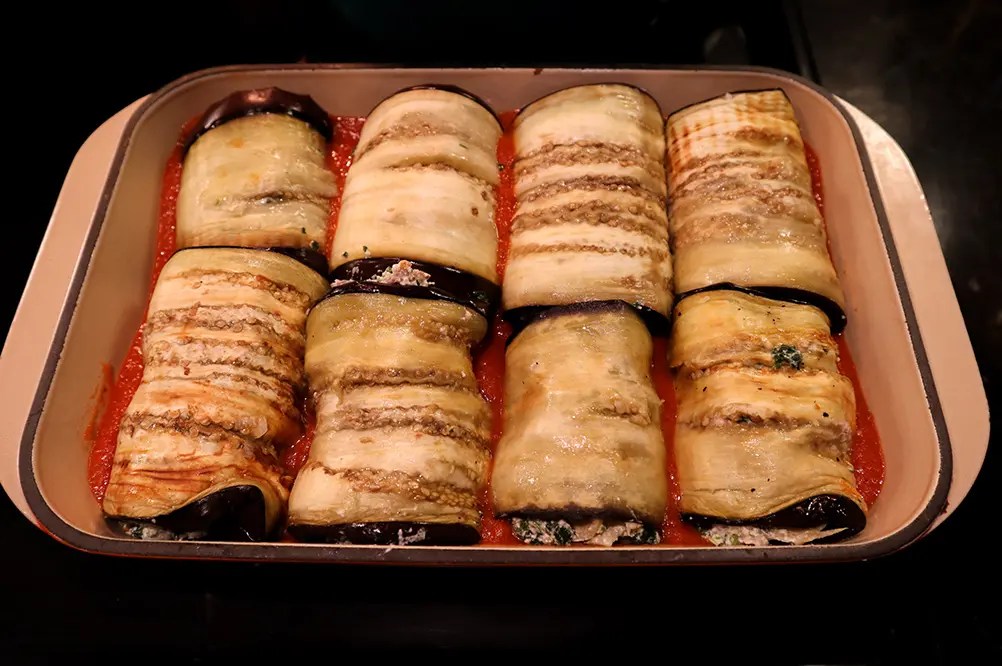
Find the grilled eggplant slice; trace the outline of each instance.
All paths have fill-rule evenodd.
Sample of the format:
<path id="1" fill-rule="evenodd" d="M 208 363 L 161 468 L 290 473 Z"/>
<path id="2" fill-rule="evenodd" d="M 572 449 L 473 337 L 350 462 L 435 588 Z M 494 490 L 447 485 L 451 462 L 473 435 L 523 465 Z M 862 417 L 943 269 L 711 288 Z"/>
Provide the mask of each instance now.
<path id="1" fill-rule="evenodd" d="M 526 307 L 560 305 L 589 301 L 620 300 L 647 308 L 665 319 L 671 308 L 672 295 L 667 216 L 665 206 L 664 134 L 661 113 L 655 101 L 643 91 L 622 84 L 580 86 L 557 92 L 531 104 L 518 115 L 514 124 L 516 213 L 512 223 L 510 251 L 505 276 L 503 306 L 515 316 Z"/>
<path id="2" fill-rule="evenodd" d="M 670 364 L 676 369 L 677 420 L 675 446 L 683 515 L 700 526 L 714 543 L 726 545 L 764 545 L 768 543 L 803 543 L 843 539 L 863 529 L 867 507 L 855 485 L 850 449 L 855 428 L 856 408 L 852 383 L 837 371 L 837 347 L 829 331 L 827 316 L 812 306 L 776 301 L 736 291 L 723 290 L 694 294 L 677 303 Z"/>
<path id="3" fill-rule="evenodd" d="M 515 338 L 506 351 L 504 435 L 498 445 L 491 484 L 495 513 L 512 517 L 515 535 L 528 543 L 554 544 L 583 543 L 601 545 L 656 542 L 667 503 L 667 480 L 661 422 L 661 404 L 649 376 L 653 342 L 641 318 L 621 300 L 552 308 L 542 313 Z"/>
<path id="4" fill-rule="evenodd" d="M 179 248 L 217 246 L 305 248 L 323 252 L 331 199 L 336 193 L 335 178 L 326 165 L 326 146 L 332 135 L 330 118 L 311 98 L 271 88 L 234 93 L 207 110 L 200 122 L 185 156 L 177 205 L 177 242 Z"/>
<path id="5" fill-rule="evenodd" d="M 757 291 L 763 296 L 781 298 L 783 290 L 795 301 L 813 303 L 828 313 L 836 333 L 844 326 L 844 296 L 828 252 L 823 219 L 814 196 L 803 142 L 791 102 L 780 89 L 726 95 L 679 110 L 667 119 L 671 235 L 674 251 L 676 291 L 680 297 L 700 289 L 735 286 Z"/>
<path id="6" fill-rule="evenodd" d="M 175 254 L 163 268 L 152 295 L 143 334 L 143 379 L 121 421 L 111 477 L 102 505 L 107 516 L 127 522 L 130 533 L 158 537 L 196 534 L 206 538 L 260 539 L 273 532 L 283 515 L 287 492 L 281 483 L 276 449 L 297 439 L 302 429 L 298 398 L 306 389 L 302 359 L 307 311 L 323 294 L 328 284 L 320 275 L 292 258 L 273 252 L 242 249 L 193 249 Z"/>
<path id="7" fill-rule="evenodd" d="M 502 127 L 489 110 L 469 96 L 449 90 L 422 88 L 403 91 L 383 101 L 372 111 L 363 128 L 347 178 L 330 260 L 332 269 L 359 259 L 398 257 L 451 267 L 497 283 L 497 232 L 494 221 L 495 189 L 499 182 L 496 153 Z"/>
<path id="8" fill-rule="evenodd" d="M 315 541 L 406 545 L 418 543 L 474 543 L 479 540 L 480 513 L 476 502 L 486 482 L 491 427 L 489 407 L 479 393 L 469 350 L 486 335 L 487 319 L 468 308 L 447 300 L 401 296 L 398 289 L 415 290 L 422 287 L 353 282 L 338 287 L 309 314 L 306 367 L 316 406 L 317 424 L 309 459 L 297 478 L 291 493 L 289 531 L 298 538 Z"/>

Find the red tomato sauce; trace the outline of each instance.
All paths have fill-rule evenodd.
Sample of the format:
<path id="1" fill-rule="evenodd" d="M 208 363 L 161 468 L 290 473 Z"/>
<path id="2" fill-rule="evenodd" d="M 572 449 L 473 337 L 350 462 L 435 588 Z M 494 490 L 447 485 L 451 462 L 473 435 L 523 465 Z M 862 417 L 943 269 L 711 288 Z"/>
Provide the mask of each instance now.
<path id="1" fill-rule="evenodd" d="M 110 477 L 119 424 L 143 376 L 142 331 L 140 326 L 113 384 L 110 380 L 110 369 L 105 367 L 93 420 L 84 435 L 92 443 L 88 464 L 88 478 L 94 496 L 101 502 Z M 682 522 L 678 509 L 680 493 L 674 454 L 676 404 L 672 373 L 667 362 L 667 339 L 655 339 L 651 372 L 655 388 L 662 401 L 662 428 L 667 452 L 666 463 L 669 485 L 669 507 L 664 520 L 662 546 L 707 545 L 696 530 Z M 839 370 L 852 380 L 856 393 L 857 426 L 853 442 L 852 458 L 857 484 L 867 504 L 871 506 L 881 491 L 884 475 L 884 460 L 873 416 L 868 409 L 849 350 L 841 334 L 837 339 L 839 350 Z M 492 412 L 492 452 L 502 435 L 505 344 L 511 329 L 497 314 L 483 343 L 474 352 L 474 366 L 480 389 Z M 511 128 L 516 111 L 500 114 L 505 131 L 498 145 L 500 184 L 496 191 L 495 221 L 498 231 L 498 275 L 503 278 L 508 253 L 510 228 L 515 211 L 513 180 L 514 150 Z M 149 287 L 150 295 L 162 268 L 176 249 L 176 203 L 181 177 L 181 143 L 180 139 L 167 163 L 163 179 L 153 270 Z M 337 181 L 338 194 L 332 202 L 324 253 L 329 256 L 336 229 L 344 184 L 365 118 L 333 117 L 335 137 L 326 160 Z M 287 472 L 286 481 L 290 483 L 307 460 L 316 424 L 312 405 L 304 398 L 303 411 L 304 429 L 299 439 L 281 453 L 281 461 Z M 494 515 L 488 486 L 482 497 L 482 545 L 493 546 L 517 544 L 509 522 Z M 824 209 L 821 173 L 816 153 L 805 145 L 813 192 L 823 215 Z M 108 405 L 100 419 L 95 418 L 106 392 Z M 180 135 L 186 137 L 196 119 L 190 120 Z"/>
<path id="2" fill-rule="evenodd" d="M 841 373 L 850 379 L 854 387 L 857 408 L 856 419 L 857 424 L 852 443 L 852 461 L 856 483 L 859 490 L 868 506 L 872 505 L 879 495 L 884 481 L 885 467 L 879 436 L 873 416 L 868 407 L 853 360 L 843 334 L 839 334 L 836 338 L 839 352 L 838 368 Z M 819 159 L 815 151 L 805 143 L 806 158 L 812 181 L 812 191 L 820 211 L 824 217 L 824 206 L 823 183 Z"/>
<path id="3" fill-rule="evenodd" d="M 142 325 L 134 337 L 114 383 L 109 390 L 107 406 L 99 422 L 88 460 L 88 477 L 91 490 L 100 503 L 103 499 L 111 474 L 120 421 L 141 381 L 143 372 L 142 337 Z M 148 300 L 163 266 L 176 250 L 176 206 L 181 176 L 181 157 L 182 141 L 193 128 L 197 118 L 193 118 L 186 123 L 167 163 L 163 177 L 158 217 L 158 227 L 155 243 L 153 268 L 148 289 Z"/>
<path id="4" fill-rule="evenodd" d="M 710 545 L 699 533 L 696 529 L 683 522 L 678 508 L 681 501 L 681 493 L 675 460 L 674 441 L 677 405 L 673 377 L 668 360 L 668 338 L 660 337 L 653 340 L 653 357 L 651 367 L 651 374 L 655 389 L 662 402 L 661 428 L 666 448 L 666 464 L 669 483 L 668 509 L 662 524 L 662 535 L 661 546 L 705 546 Z"/>
<path id="5" fill-rule="evenodd" d="M 885 466 L 881 444 L 873 415 L 869 409 L 863 392 L 861 388 L 857 372 L 844 336 L 840 335 L 836 337 L 839 353 L 838 368 L 841 373 L 850 379 L 855 389 L 856 409 L 856 428 L 853 438 L 851 454 L 857 487 L 867 505 L 871 506 L 880 494 L 884 480 Z"/>
<path id="6" fill-rule="evenodd" d="M 324 253 L 329 259 L 338 220 L 347 172 L 352 163 L 353 154 L 359 140 L 361 131 L 365 121 L 365 117 L 349 117 L 332 117 L 335 133 L 327 158 L 327 166 L 334 174 L 337 187 L 337 193 L 332 202 L 328 220 Z"/>
<path id="7" fill-rule="evenodd" d="M 492 419 L 491 451 L 495 452 L 502 433 L 503 421 L 503 399 L 506 341 L 511 330 L 498 313 L 486 338 L 474 355 L 474 368 L 481 392 L 491 408 Z M 510 227 L 515 211 L 514 186 L 513 182 L 514 148 L 512 136 L 512 126 L 516 111 L 509 111 L 500 115 L 504 132 L 498 144 L 497 158 L 500 171 L 500 182 L 496 191 L 495 222 L 498 232 L 498 253 L 497 268 L 499 279 L 504 275 L 509 247 Z M 489 483 L 481 499 L 482 521 L 482 545 L 508 545 L 522 543 L 513 536 L 510 521 L 495 516 L 490 496 Z M 493 454 L 488 479 L 492 478 Z"/>
<path id="8" fill-rule="evenodd" d="M 347 172 L 352 162 L 354 151 L 358 143 L 365 117 L 331 117 L 335 130 L 334 138 L 329 148 L 326 162 L 328 167 L 334 174 L 337 187 L 337 193 L 332 201 L 327 225 L 324 254 L 329 259 L 338 220 Z M 313 402 L 306 396 L 301 405 L 301 413 L 303 417 L 303 432 L 298 439 L 281 454 L 281 461 L 287 472 L 287 480 L 291 483 L 308 458 L 316 426 Z"/>

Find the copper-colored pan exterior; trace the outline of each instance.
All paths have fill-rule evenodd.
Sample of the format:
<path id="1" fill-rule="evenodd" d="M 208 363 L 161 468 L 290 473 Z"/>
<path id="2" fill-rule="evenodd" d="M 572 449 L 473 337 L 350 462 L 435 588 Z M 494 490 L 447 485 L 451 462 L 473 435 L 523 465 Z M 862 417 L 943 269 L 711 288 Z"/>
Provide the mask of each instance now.
<path id="1" fill-rule="evenodd" d="M 310 65 L 232 67 L 203 71 L 182 78 L 133 107 L 94 211 L 82 204 L 74 235 L 50 227 L 0 365 L 0 411 L 7 421 L 0 444 L 0 479 L 15 502 L 42 528 L 64 543 L 88 551 L 124 556 L 229 559 L 473 565 L 624 565 L 826 561 L 868 559 L 903 548 L 933 527 L 948 502 L 959 503 L 981 465 L 987 440 L 988 416 L 984 394 L 945 270 L 938 265 L 927 275 L 906 272 L 890 225 L 882 202 L 894 195 L 879 190 L 859 129 L 849 113 L 831 95 L 803 79 L 773 70 L 701 68 L 595 70 L 549 69 L 407 69 Z M 274 85 L 310 95 L 334 115 L 362 115 L 397 89 L 431 82 L 465 87 L 499 110 L 517 108 L 547 93 L 573 85 L 610 81 L 634 84 L 650 92 L 666 112 L 732 90 L 784 88 L 796 107 L 804 136 L 820 156 L 832 253 L 846 292 L 849 326 L 845 334 L 882 438 L 886 461 L 886 484 L 864 531 L 845 543 L 819 546 L 748 548 L 634 547 L 377 547 L 274 543 L 256 544 L 138 541 L 111 536 L 87 485 L 84 430 L 92 412 L 103 363 L 120 364 L 145 307 L 163 167 L 182 123 L 217 99 L 236 90 Z M 76 191 L 62 194 L 60 207 L 94 199 L 106 153 L 92 151 L 93 166 L 74 164 Z M 948 313 L 937 323 L 923 291 L 908 292 L 913 283 L 936 292 Z M 59 313 L 54 330 L 41 330 L 32 308 Z M 925 209 L 917 186 L 908 200 L 895 202 L 898 210 Z M 963 473 L 958 497 L 950 493 L 955 453 Z M 76 259 L 75 265 L 54 267 L 42 259 L 57 255 Z M 952 451 L 950 435 L 961 433 L 963 445 Z M 937 390 L 949 395 L 946 415 Z M 935 340 L 934 354 L 926 353 L 926 340 Z M 54 222 L 70 214 L 57 209 Z M 947 360 L 946 338 L 954 340 Z"/>

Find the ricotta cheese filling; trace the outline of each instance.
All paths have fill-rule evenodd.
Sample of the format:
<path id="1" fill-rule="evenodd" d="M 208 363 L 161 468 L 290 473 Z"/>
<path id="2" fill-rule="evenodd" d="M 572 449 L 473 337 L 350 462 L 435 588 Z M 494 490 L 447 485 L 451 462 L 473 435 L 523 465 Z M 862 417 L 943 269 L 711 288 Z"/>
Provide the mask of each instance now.
<path id="1" fill-rule="evenodd" d="M 618 543 L 629 544 L 655 544 L 660 542 L 660 537 L 656 530 L 634 521 L 607 521 L 600 519 L 570 522 L 562 519 L 556 520 L 531 519 L 515 517 L 512 521 L 513 534 L 524 543 L 538 545 L 559 545 L 578 544 L 602 546 L 611 546 Z"/>
<path id="2" fill-rule="evenodd" d="M 168 529 L 155 524 L 138 521 L 131 521 L 123 520 L 120 524 L 122 528 L 128 535 L 141 540 L 163 540 L 178 541 L 201 540 L 207 537 L 208 533 L 203 531 L 177 532 Z"/>
<path id="3" fill-rule="evenodd" d="M 796 545 L 805 544 L 840 533 L 847 528 L 826 529 L 819 527 L 789 529 L 783 528 L 765 528 L 753 526 L 717 524 L 701 532 L 704 537 L 716 546 L 765 546 L 773 544 Z"/>
<path id="4" fill-rule="evenodd" d="M 400 260 L 364 281 L 367 282 L 388 285 L 428 287 L 436 284 L 430 279 L 432 274 L 418 269 L 408 260 Z M 331 283 L 331 287 L 335 288 L 358 281 L 355 277 L 359 271 L 354 267 L 351 279 L 336 279 Z"/>
<path id="5" fill-rule="evenodd" d="M 404 286 L 419 286 L 424 287 L 434 284 L 430 279 L 431 275 L 414 267 L 410 261 L 406 260 L 402 260 L 390 266 L 380 273 L 373 276 L 370 281 L 382 284 L 392 284 Z"/>

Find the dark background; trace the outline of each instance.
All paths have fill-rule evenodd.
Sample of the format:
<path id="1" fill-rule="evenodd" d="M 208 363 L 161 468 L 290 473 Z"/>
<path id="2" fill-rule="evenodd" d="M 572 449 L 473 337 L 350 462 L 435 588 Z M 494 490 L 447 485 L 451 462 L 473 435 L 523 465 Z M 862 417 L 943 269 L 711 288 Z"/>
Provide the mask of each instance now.
<path id="1" fill-rule="evenodd" d="M 924 185 L 993 409 L 1002 389 L 1002 180 L 999 176 L 1002 109 L 1002 3 L 985 0 L 909 2 L 903 0 L 701 3 L 620 0 L 588 8 L 584 4 L 514 0 L 504 3 L 400 2 L 233 2 L 194 4 L 23 6 L 5 24 L 22 49 L 5 69 L 8 185 L 3 212 L 11 242 L 3 243 L 0 333 L 5 335 L 71 157 L 90 132 L 120 108 L 187 72 L 214 65 L 261 62 L 388 62 L 454 65 L 580 65 L 729 63 L 776 66 L 814 78 L 876 119 L 903 145 Z M 609 570 L 480 570 L 231 564 L 118 560 L 74 552 L 29 525 L 6 498 L 0 499 L 0 639 L 18 663 L 54 661 L 58 655 L 80 654 L 120 661 L 207 661 L 222 657 L 337 658 L 347 649 L 476 647 L 483 655 L 512 648 L 616 652 L 633 661 L 879 664 L 910 663 L 971 663 L 1002 656 L 996 533 L 1000 463 L 996 445 L 968 499 L 940 529 L 902 552 L 870 563 L 744 568 Z"/>

